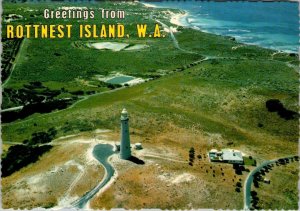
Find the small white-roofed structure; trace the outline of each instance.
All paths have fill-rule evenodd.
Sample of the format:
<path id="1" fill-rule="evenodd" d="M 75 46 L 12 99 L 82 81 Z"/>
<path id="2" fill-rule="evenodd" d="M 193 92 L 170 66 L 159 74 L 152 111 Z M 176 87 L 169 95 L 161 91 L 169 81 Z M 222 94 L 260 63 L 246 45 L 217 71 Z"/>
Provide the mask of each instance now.
<path id="1" fill-rule="evenodd" d="M 270 184 L 270 179 L 266 178 L 264 178 L 264 183 Z"/>
<path id="2" fill-rule="evenodd" d="M 140 143 L 136 143 L 135 145 L 135 149 L 139 150 L 143 149 L 142 144 Z"/>
<path id="3" fill-rule="evenodd" d="M 218 150 L 216 149 L 212 149 L 208 152 L 211 153 L 218 153 Z"/>
<path id="4" fill-rule="evenodd" d="M 211 149 L 208 154 L 210 161 L 215 162 L 220 162 L 236 164 L 242 164 L 244 163 L 242 154 L 240 151 L 231 149 L 224 149 L 220 151 L 219 151 L 215 149 Z"/>
<path id="5" fill-rule="evenodd" d="M 216 160 L 217 159 L 219 158 L 217 156 L 218 150 L 214 149 L 211 149 L 208 154 L 209 159 L 212 161 Z"/>

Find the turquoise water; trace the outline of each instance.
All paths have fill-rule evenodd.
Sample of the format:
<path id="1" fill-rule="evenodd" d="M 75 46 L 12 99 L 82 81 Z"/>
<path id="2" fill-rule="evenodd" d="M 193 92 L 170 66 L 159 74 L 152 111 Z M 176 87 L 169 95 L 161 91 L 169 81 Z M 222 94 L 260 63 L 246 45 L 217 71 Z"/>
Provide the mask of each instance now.
<path id="1" fill-rule="evenodd" d="M 129 81 L 134 79 L 134 77 L 130 76 L 117 76 L 113 78 L 105 82 L 108 82 L 106 83 L 116 84 L 120 84 L 125 83 Z"/>
<path id="2" fill-rule="evenodd" d="M 209 2 L 187 1 L 164 1 L 162 2 L 150 3 L 159 7 L 183 9 L 188 12 L 188 15 L 181 20 L 181 24 L 196 28 L 200 30 L 222 35 L 232 36 L 243 43 L 259 45 L 263 47 L 290 52 L 298 52 L 299 40 L 299 30 L 298 3 L 294 2 Z"/>

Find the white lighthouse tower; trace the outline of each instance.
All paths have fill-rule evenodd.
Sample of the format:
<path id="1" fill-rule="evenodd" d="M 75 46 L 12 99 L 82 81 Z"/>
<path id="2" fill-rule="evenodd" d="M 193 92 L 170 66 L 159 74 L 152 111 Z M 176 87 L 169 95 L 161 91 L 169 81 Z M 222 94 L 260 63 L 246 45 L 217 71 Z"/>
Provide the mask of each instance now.
<path id="1" fill-rule="evenodd" d="M 128 122 L 129 120 L 127 110 L 124 108 L 121 113 L 121 135 L 120 152 L 120 158 L 123 159 L 129 159 L 131 156 L 130 141 L 129 130 L 129 126 Z"/>

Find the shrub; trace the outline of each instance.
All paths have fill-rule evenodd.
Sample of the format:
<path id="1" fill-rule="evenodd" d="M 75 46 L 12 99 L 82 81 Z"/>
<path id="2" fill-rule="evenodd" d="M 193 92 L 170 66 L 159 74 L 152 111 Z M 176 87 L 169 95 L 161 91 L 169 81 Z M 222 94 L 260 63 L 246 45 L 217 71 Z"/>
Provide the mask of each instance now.
<path id="1" fill-rule="evenodd" d="M 51 149 L 53 147 L 50 145 L 37 146 L 19 145 L 16 145 L 9 147 L 8 151 L 6 155 L 2 160 L 2 176 L 4 177 L 8 176 L 31 163 L 33 163 L 37 161 L 39 157 L 40 156 Z"/>
<path id="2" fill-rule="evenodd" d="M 236 185 L 238 187 L 242 187 L 242 186 L 241 182 L 237 182 Z"/>

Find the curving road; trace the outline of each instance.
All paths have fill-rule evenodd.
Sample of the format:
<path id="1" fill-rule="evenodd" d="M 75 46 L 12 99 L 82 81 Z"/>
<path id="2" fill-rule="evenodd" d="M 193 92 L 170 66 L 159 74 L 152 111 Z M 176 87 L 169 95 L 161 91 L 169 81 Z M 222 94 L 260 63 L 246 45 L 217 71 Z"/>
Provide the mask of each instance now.
<path id="1" fill-rule="evenodd" d="M 71 204 L 75 207 L 80 208 L 84 208 L 85 206 L 92 197 L 102 188 L 108 183 L 116 171 L 114 169 L 108 161 L 108 159 L 113 153 L 114 155 L 113 147 L 112 145 L 106 144 L 99 144 L 94 147 L 93 152 L 94 157 L 98 160 L 105 169 L 105 175 L 101 182 L 98 185 L 88 192 L 83 196 Z"/>
<path id="2" fill-rule="evenodd" d="M 274 163 L 280 159 L 284 159 L 288 158 L 288 159 L 293 157 L 295 156 L 289 156 L 287 157 L 274 159 L 272 160 L 265 161 L 250 172 L 247 177 L 244 184 L 244 210 L 250 210 L 251 204 L 251 186 L 253 181 L 253 177 L 255 173 L 259 172 L 261 169 L 270 164 Z"/>

